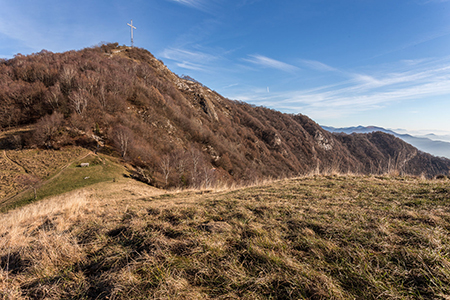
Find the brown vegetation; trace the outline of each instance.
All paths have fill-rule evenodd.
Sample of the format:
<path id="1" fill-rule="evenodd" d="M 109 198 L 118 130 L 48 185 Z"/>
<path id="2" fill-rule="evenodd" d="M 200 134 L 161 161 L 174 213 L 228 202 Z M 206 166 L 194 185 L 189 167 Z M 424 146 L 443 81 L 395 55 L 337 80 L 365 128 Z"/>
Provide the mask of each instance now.
<path id="1" fill-rule="evenodd" d="M 431 176 L 449 173 L 450 161 L 425 154 L 391 136 L 380 134 L 341 136 L 328 133 L 306 116 L 285 114 L 272 110 L 226 99 L 187 76 L 180 78 L 168 70 L 166 66 L 144 49 L 120 47 L 116 43 L 81 50 L 58 53 L 44 51 L 26 56 L 18 55 L 14 58 L 0 62 L 0 129 L 33 124 L 36 131 L 26 134 L 4 136 L 0 138 L 0 148 L 5 149 L 19 149 L 23 147 L 40 147 L 57 150 L 67 145 L 77 145 L 108 154 L 116 154 L 140 170 L 136 176 L 156 186 L 207 186 L 214 182 L 251 182 L 259 178 L 296 176 L 314 171 L 323 173 L 344 172 L 382 174 L 388 172 Z M 198 158 L 190 157 L 194 150 Z M 168 159 L 171 163 L 163 168 Z"/>

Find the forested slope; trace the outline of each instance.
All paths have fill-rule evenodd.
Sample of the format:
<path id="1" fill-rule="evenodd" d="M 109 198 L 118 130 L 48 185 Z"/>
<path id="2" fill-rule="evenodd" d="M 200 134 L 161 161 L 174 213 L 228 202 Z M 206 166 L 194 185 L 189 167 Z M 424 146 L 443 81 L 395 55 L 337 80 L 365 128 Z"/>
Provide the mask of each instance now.
<path id="1" fill-rule="evenodd" d="M 390 135 L 378 133 L 366 135 L 332 135 L 306 116 L 286 114 L 273 110 L 227 99 L 192 79 L 175 75 L 147 50 L 109 44 L 96 47 L 62 53 L 41 52 L 26 56 L 20 55 L 0 62 L 0 126 L 3 130 L 30 125 L 32 130 L 21 134 L 7 135 L 0 139 L 0 148 L 40 147 L 55 149 L 71 145 L 79 145 L 94 150 L 119 156 L 136 168 L 135 176 L 141 180 L 156 186 L 192 186 L 209 185 L 215 182 L 250 181 L 260 178 L 298 175 L 313 172 L 334 172 L 375 173 L 396 172 L 430 176 L 449 173 L 450 161 L 426 154 Z"/>

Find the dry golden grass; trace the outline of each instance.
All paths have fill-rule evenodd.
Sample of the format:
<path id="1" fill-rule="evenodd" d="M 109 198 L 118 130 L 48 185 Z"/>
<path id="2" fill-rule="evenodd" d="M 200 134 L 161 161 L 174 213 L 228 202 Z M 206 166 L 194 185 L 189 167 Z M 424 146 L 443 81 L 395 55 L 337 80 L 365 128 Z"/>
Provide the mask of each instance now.
<path id="1" fill-rule="evenodd" d="M 11 194 L 23 188 L 16 180 L 17 176 L 23 173 L 23 171 L 20 167 L 13 163 L 5 157 L 4 152 L 5 151 L 1 151 L 0 156 L 0 171 L 1 169 L 0 178 L 0 200 Z"/>
<path id="2" fill-rule="evenodd" d="M 25 267 L 33 276 L 42 277 L 53 276 L 59 269 L 78 261 L 82 258 L 83 253 L 76 241 L 67 231 L 74 221 L 82 219 L 88 208 L 86 194 L 81 194 L 68 195 L 46 200 L 29 205 L 19 210 L 13 211 L 2 216 L 0 227 L 2 238 L 0 242 L 2 265 L 6 264 L 6 269 L 2 269 L 0 274 L 1 290 L 6 291 L 6 294 L 18 292 L 15 286 L 16 280 L 20 281 L 21 275 L 16 279 L 10 280 L 9 272 L 18 273 Z"/>
<path id="3" fill-rule="evenodd" d="M 70 147 L 59 151 L 51 150 L 36 149 L 14 150 L 6 151 L 8 156 L 14 161 L 20 163 L 20 165 L 30 173 L 42 179 L 44 179 L 53 174 L 62 167 L 66 165 L 84 154 L 86 154 L 90 151 L 80 147 Z"/>
<path id="4" fill-rule="evenodd" d="M 225 190 L 163 192 L 125 178 L 113 183 L 104 183 L 27 206 L 0 216 L 1 255 L 0 292 L 7 299 L 326 299 L 446 299 L 450 293 L 450 193 L 449 180 L 433 181 L 406 177 L 312 176 L 288 180 L 277 180 L 265 185 Z"/>
<path id="5" fill-rule="evenodd" d="M 87 249 L 96 249 L 96 243 L 86 244 L 81 247 L 77 238 L 73 233 L 82 232 L 84 223 L 96 222 L 105 217 L 110 221 L 116 221 L 115 215 L 120 212 L 121 203 L 139 196 L 147 196 L 162 193 L 157 190 L 127 179 L 119 179 L 113 184 L 105 183 L 40 201 L 1 215 L 0 220 L 0 254 L 2 266 L 0 270 L 0 296 L 13 299 L 21 299 L 17 283 L 23 286 L 21 272 L 25 271 L 34 278 L 46 278 L 51 277 L 85 258 Z M 36 297 L 51 297 L 46 288 L 43 288 Z M 11 277 L 10 273 L 19 275 Z M 74 231 L 74 227 L 79 229 Z"/>

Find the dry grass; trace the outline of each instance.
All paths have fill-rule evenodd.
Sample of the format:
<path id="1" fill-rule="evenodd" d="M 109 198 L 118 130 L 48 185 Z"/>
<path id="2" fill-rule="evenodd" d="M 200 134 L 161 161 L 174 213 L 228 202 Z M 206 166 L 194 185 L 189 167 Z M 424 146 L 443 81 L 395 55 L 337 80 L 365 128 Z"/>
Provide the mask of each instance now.
<path id="1" fill-rule="evenodd" d="M 69 147 L 69 148 L 57 151 L 51 150 L 34 149 L 20 150 L 1 150 L 0 157 L 0 201 L 18 193 L 26 187 L 19 179 L 22 175 L 29 174 L 26 176 L 33 176 L 41 180 L 47 179 L 48 177 L 56 174 L 63 167 L 72 161 L 83 155 L 87 154 L 88 150 L 78 147 Z"/>
<path id="2" fill-rule="evenodd" d="M 19 162 L 22 167 L 30 173 L 42 179 L 44 179 L 53 174 L 62 167 L 71 162 L 78 157 L 89 152 L 88 150 L 78 147 L 70 147 L 59 151 L 51 150 L 36 149 L 14 150 L 6 151 L 8 156 L 15 162 Z"/>
<path id="3" fill-rule="evenodd" d="M 70 226 L 81 219 L 88 213 L 88 209 L 93 207 L 91 203 L 88 207 L 85 194 L 66 195 L 32 204 L 2 216 L 0 230 L 2 237 L 0 242 L 2 266 L 0 277 L 1 290 L 8 296 L 12 298 L 19 296 L 16 282 L 21 280 L 20 273 L 25 270 L 37 278 L 44 278 L 53 276 L 61 269 L 81 260 L 84 255 L 75 239 L 69 231 Z"/>
<path id="4" fill-rule="evenodd" d="M 280 180 L 264 185 L 232 190 L 165 193 L 125 179 L 115 183 L 101 184 L 83 190 L 30 205 L 0 216 L 1 261 L 0 290 L 4 298 L 19 299 L 255 299 L 447 299 L 450 294 L 450 189 L 448 181 L 431 181 L 408 177 L 313 176 L 289 180 Z"/>
<path id="5" fill-rule="evenodd" d="M 1 169 L 0 178 L 0 199 L 4 198 L 8 195 L 10 195 L 23 188 L 20 184 L 18 184 L 16 179 L 18 175 L 23 174 L 23 170 L 17 165 L 13 163 L 4 156 L 4 152 L 2 150 L 0 153 L 0 171 Z"/>

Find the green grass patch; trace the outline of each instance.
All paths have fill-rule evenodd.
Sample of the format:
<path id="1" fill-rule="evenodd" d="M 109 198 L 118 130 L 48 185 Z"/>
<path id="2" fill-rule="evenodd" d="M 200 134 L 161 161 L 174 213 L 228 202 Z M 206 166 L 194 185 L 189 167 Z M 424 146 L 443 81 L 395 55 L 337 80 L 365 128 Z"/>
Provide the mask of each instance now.
<path id="1" fill-rule="evenodd" d="M 36 200 L 34 196 L 34 190 L 31 190 L 21 196 L 16 200 L 11 202 L 7 205 L 3 206 L 0 211 L 4 212 L 42 199 L 50 196 L 54 196 L 102 182 L 107 182 L 112 181 L 124 176 L 128 171 L 122 166 L 111 161 L 105 157 L 90 155 L 85 158 L 75 162 L 58 174 L 44 183 L 36 189 Z M 89 167 L 81 167 L 81 163 L 89 163 Z"/>
<path id="2" fill-rule="evenodd" d="M 101 182 L 111 181 L 123 176 L 126 172 L 125 168 L 106 159 L 103 159 L 103 163 L 98 157 L 91 157 L 86 158 L 81 161 L 90 163 L 89 167 L 80 167 L 80 162 L 73 163 L 69 168 L 63 170 L 61 174 L 38 190 L 38 200 L 49 196 L 56 195 L 77 189 Z"/>

